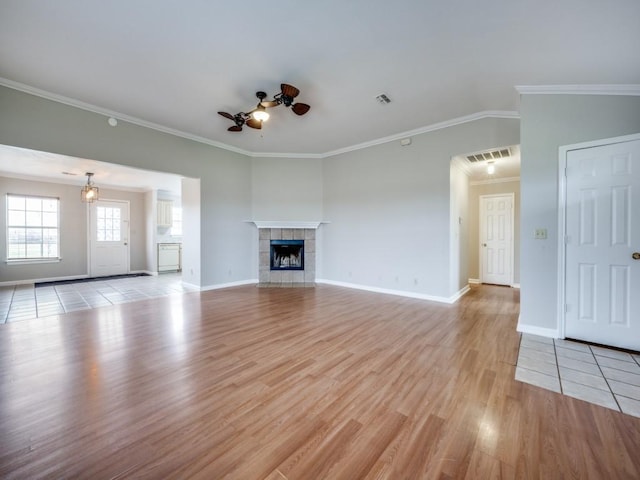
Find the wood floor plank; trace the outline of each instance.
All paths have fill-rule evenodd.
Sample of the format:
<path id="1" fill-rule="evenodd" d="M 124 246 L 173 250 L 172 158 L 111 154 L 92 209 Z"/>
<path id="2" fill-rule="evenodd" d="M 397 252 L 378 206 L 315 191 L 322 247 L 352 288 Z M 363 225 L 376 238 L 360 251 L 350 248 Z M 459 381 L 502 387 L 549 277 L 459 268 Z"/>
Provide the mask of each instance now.
<path id="1" fill-rule="evenodd" d="M 475 286 L 454 305 L 449 305 L 322 285 L 305 289 L 266 289 L 250 286 L 191 293 L 0 325 L 0 479 L 76 478 L 185 478 L 258 480 L 510 478 L 640 479 L 640 419 L 515 381 L 519 336 L 516 330 L 520 291 L 504 287 Z"/>

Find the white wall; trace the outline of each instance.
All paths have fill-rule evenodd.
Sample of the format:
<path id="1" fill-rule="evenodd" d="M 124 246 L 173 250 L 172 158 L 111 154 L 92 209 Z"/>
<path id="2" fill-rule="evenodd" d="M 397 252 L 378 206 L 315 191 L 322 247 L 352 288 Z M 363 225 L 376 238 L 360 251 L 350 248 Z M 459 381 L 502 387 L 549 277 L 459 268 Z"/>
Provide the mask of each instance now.
<path id="1" fill-rule="evenodd" d="M 0 254 L 3 259 L 6 254 L 6 194 L 37 195 L 56 197 L 60 198 L 60 249 L 61 261 L 53 263 L 17 264 L 8 265 L 3 262 L 0 266 L 0 282 L 14 282 L 55 278 L 80 277 L 88 275 L 87 244 L 87 204 L 80 201 L 81 184 L 77 186 L 5 177 L 0 177 L 0 231 Z M 114 189 L 100 188 L 101 198 L 115 200 L 125 200 L 129 202 L 130 212 L 130 271 L 148 271 L 146 212 L 145 193 L 124 191 Z"/>
<path id="2" fill-rule="evenodd" d="M 469 200 L 468 196 L 469 188 L 469 178 L 465 172 L 454 162 L 452 162 L 450 176 L 450 252 L 450 282 L 449 291 L 451 295 L 461 291 L 468 285 L 469 272 L 468 244 L 469 218 Z"/>
<path id="3" fill-rule="evenodd" d="M 182 252 L 182 278 L 184 282 L 193 285 L 198 286 L 202 286 L 201 271 L 201 258 L 202 238 L 200 224 L 202 216 L 201 211 L 201 189 L 200 180 L 184 178 L 182 180 L 183 237 Z"/>
<path id="4" fill-rule="evenodd" d="M 131 166 L 138 168 L 178 174 L 187 177 L 200 179 L 201 242 L 203 246 L 199 258 L 202 286 L 210 286 L 245 280 L 252 277 L 252 263 L 247 253 L 252 247 L 252 231 L 246 221 L 251 216 L 251 160 L 245 156 L 201 143 L 120 121 L 117 127 L 110 127 L 105 116 L 86 111 L 4 87 L 0 87 L 0 103 L 2 110 L 0 117 L 0 144 L 9 145 Z"/>
<path id="5" fill-rule="evenodd" d="M 324 162 L 324 215 L 329 224 L 323 226 L 323 277 L 333 281 L 446 299 L 454 294 L 450 281 L 450 163 L 453 156 L 463 153 L 519 143 L 519 121 L 491 118 L 451 127 L 413 137 L 412 145 L 403 147 L 397 141 L 327 158 Z"/>
<path id="6" fill-rule="evenodd" d="M 521 308 L 519 330 L 554 336 L 558 333 L 557 297 L 558 277 L 558 150 L 560 146 L 636 133 L 640 132 L 640 97 L 571 95 L 522 95 L 521 100 L 521 255 Z M 533 235 L 536 228 L 546 228 L 548 233 L 547 240 L 535 240 Z"/>
<path id="7" fill-rule="evenodd" d="M 288 158 L 253 158 L 252 163 L 252 220 L 269 221 L 319 221 L 323 219 L 322 202 L 322 159 Z"/>
<path id="8" fill-rule="evenodd" d="M 157 213 L 157 193 L 155 189 L 151 191 L 145 192 L 144 196 L 145 208 L 145 226 L 147 234 L 146 241 L 146 263 L 148 273 L 157 273 L 157 246 L 156 235 Z"/>
<path id="9" fill-rule="evenodd" d="M 414 136 L 411 146 L 402 147 L 399 142 L 392 142 L 319 160 L 299 159 L 253 159 L 211 146 L 120 121 L 117 128 L 110 127 L 103 116 L 0 86 L 0 101 L 3 111 L 0 121 L 0 143 L 171 173 L 200 180 L 198 208 L 200 237 L 193 245 L 200 250 L 190 281 L 205 288 L 256 279 L 257 231 L 248 220 L 328 220 L 318 231 L 317 275 L 333 281 L 447 300 L 452 297 L 464 280 L 464 251 L 451 279 L 451 264 L 456 258 L 451 247 L 451 184 L 450 159 L 457 154 L 520 143 L 519 120 L 488 118 Z M 278 182 L 283 179 L 295 187 L 289 191 L 279 188 Z M 293 195 L 303 198 L 303 203 L 291 203 Z M 184 255 L 189 257 L 188 244 L 185 234 Z M 183 208 L 187 193 L 183 189 Z"/>

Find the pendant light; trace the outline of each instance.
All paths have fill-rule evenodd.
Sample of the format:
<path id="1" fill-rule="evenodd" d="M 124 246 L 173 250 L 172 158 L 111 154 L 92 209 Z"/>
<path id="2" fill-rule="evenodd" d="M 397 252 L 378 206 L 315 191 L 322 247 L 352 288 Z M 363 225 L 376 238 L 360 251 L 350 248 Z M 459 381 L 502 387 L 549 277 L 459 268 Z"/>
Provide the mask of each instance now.
<path id="1" fill-rule="evenodd" d="M 87 184 L 82 188 L 81 193 L 81 201 L 87 203 L 91 203 L 98 200 L 99 188 L 92 184 L 91 179 L 94 174 L 90 172 L 86 172 L 87 180 Z"/>

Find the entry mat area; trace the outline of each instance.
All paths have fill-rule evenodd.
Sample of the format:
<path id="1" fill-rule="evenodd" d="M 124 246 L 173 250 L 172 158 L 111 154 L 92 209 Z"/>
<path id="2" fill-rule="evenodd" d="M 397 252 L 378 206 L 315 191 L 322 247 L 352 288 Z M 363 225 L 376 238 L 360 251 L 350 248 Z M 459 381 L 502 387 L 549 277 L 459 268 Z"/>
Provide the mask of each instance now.
<path id="1" fill-rule="evenodd" d="M 640 418 L 640 355 L 568 340 L 553 339 L 529 334 L 522 334 L 515 376 L 516 380 L 530 384 L 622 412 Z"/>
<path id="2" fill-rule="evenodd" d="M 135 274 L 129 274 L 117 275 L 102 277 L 94 277 L 65 280 L 47 282 L 43 282 L 35 283 L 35 288 L 49 286 L 62 285 L 100 281 L 105 281 L 117 279 L 142 277 L 147 276 L 152 276 L 146 273 L 137 273 Z"/>

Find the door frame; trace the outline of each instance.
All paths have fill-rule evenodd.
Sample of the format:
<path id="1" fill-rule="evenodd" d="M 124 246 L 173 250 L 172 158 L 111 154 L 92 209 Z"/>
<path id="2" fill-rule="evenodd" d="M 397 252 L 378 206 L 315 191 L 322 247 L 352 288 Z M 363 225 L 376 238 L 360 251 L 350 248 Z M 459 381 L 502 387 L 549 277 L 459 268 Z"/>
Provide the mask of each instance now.
<path id="1" fill-rule="evenodd" d="M 130 243 L 130 228 L 131 218 L 130 220 L 131 212 L 130 201 L 126 200 L 101 198 L 95 202 L 87 203 L 86 217 L 87 221 L 87 270 L 89 278 L 93 278 L 92 259 L 93 252 L 92 247 L 93 240 L 92 235 L 91 212 L 92 208 L 97 207 L 97 203 L 102 201 L 107 202 L 112 202 L 126 204 L 128 215 L 126 235 L 127 239 L 126 245 L 127 253 L 127 274 L 131 272 Z"/>
<path id="2" fill-rule="evenodd" d="M 479 215 L 478 216 L 479 251 L 479 276 L 480 283 L 483 283 L 484 271 L 484 249 L 482 245 L 483 241 L 482 237 L 484 220 L 482 209 L 483 198 L 496 197 L 510 197 L 511 203 L 510 228 L 511 232 L 510 239 L 510 272 L 508 285 L 513 288 L 514 284 L 515 254 L 515 192 L 506 192 L 502 193 L 479 195 L 478 200 Z"/>
<path id="3" fill-rule="evenodd" d="M 567 205 L 566 204 L 566 180 L 567 157 L 570 151 L 585 149 L 633 141 L 640 140 L 640 133 L 636 134 L 615 137 L 561 146 L 559 147 L 558 170 L 558 262 L 557 270 L 558 298 L 557 308 L 558 328 L 558 336 L 563 339 L 565 338 L 566 326 L 566 240 L 567 235 L 566 230 Z"/>

